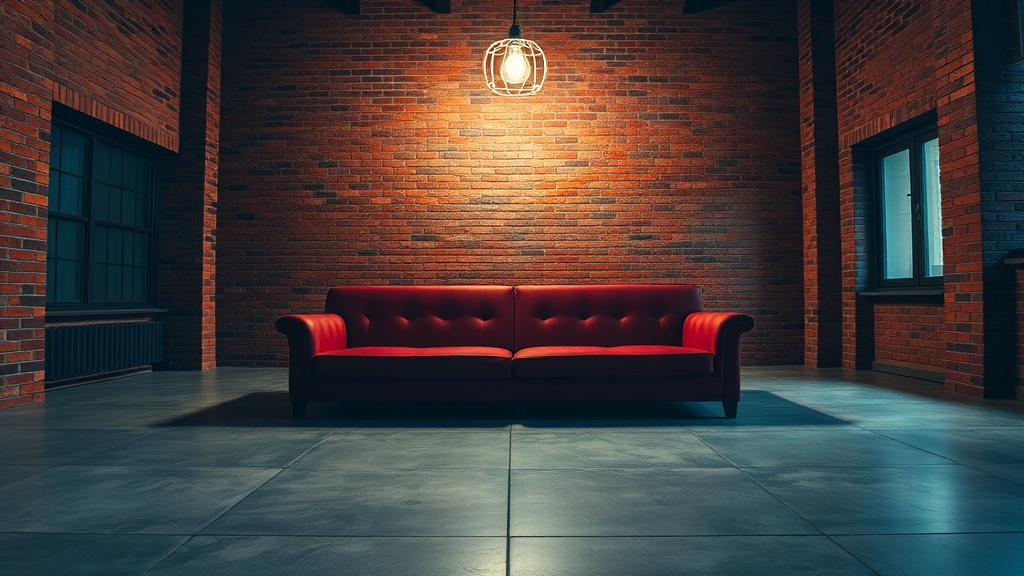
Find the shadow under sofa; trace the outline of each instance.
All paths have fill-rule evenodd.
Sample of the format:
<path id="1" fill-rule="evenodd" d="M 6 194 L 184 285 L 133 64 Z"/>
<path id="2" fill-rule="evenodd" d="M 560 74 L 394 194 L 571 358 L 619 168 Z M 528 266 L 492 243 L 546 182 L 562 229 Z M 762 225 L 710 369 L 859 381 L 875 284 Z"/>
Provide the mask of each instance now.
<path id="1" fill-rule="evenodd" d="M 755 326 L 752 317 L 737 312 L 704 312 L 700 287 L 680 284 L 637 285 L 415 286 L 345 286 L 329 289 L 323 313 L 282 315 L 275 328 L 287 336 L 289 345 L 289 395 L 295 419 L 302 419 L 309 401 L 460 401 L 483 402 L 592 401 L 721 401 L 726 418 L 735 418 L 740 394 L 740 336 Z"/>

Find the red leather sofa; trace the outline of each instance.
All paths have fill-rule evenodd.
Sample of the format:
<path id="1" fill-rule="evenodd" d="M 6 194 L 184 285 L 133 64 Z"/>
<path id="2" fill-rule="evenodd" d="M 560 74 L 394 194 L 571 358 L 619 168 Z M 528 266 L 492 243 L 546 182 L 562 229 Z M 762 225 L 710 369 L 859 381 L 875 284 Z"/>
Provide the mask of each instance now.
<path id="1" fill-rule="evenodd" d="M 721 401 L 727 418 L 735 418 L 740 394 L 740 335 L 754 328 L 753 318 L 741 313 L 703 311 L 700 288 L 689 285 L 537 285 L 525 286 L 349 286 L 333 288 L 328 293 L 324 313 L 283 315 L 276 323 L 276 329 L 287 336 L 289 344 L 289 396 L 296 419 L 303 418 L 308 401 L 347 401 L 397 400 L 426 401 Z"/>

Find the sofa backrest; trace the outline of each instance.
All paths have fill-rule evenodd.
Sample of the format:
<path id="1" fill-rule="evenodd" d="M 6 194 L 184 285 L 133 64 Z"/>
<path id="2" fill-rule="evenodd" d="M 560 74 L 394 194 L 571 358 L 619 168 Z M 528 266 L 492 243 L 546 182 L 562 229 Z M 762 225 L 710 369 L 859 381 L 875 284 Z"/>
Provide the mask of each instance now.
<path id="1" fill-rule="evenodd" d="M 490 346 L 512 350 L 514 345 L 513 288 L 508 286 L 346 286 L 333 288 L 328 293 L 324 312 L 340 315 L 345 321 L 349 346 Z"/>
<path id="2" fill-rule="evenodd" d="M 703 310 L 700 288 L 692 285 L 528 285 L 516 287 L 516 350 L 537 346 L 560 345 L 614 346 L 637 344 L 681 345 L 682 329 L 686 315 Z"/>

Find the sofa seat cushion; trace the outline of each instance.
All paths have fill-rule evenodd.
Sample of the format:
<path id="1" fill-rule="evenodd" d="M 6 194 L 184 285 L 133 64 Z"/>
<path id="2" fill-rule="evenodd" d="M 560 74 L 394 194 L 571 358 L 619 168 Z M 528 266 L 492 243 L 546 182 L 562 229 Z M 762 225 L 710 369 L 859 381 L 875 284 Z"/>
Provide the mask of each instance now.
<path id="1" fill-rule="evenodd" d="M 713 355 L 707 351 L 684 347 L 664 345 L 627 345 L 610 347 L 592 346 L 541 346 L 522 349 L 513 356 L 513 373 L 520 377 L 558 377 L 645 376 L 676 376 L 711 373 L 713 369 Z"/>
<path id="2" fill-rule="evenodd" d="M 413 347 L 391 346 L 364 346 L 332 351 L 317 355 L 314 362 L 317 374 L 346 377 L 390 379 L 395 378 L 442 379 L 509 378 L 511 371 L 511 351 L 502 348 L 477 346 Z"/>

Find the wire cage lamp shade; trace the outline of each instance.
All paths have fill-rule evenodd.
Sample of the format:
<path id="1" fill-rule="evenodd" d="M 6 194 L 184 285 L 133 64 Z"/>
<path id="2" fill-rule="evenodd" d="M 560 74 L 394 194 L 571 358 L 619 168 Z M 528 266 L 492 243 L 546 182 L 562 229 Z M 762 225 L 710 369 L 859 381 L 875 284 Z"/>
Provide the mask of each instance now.
<path id="1" fill-rule="evenodd" d="M 512 97 L 530 96 L 540 92 L 547 74 L 547 64 L 544 52 L 536 42 L 521 37 L 521 30 L 517 21 L 517 0 L 513 2 L 513 22 L 507 38 L 495 42 L 488 47 L 483 60 L 483 70 L 487 87 L 495 94 Z"/>

